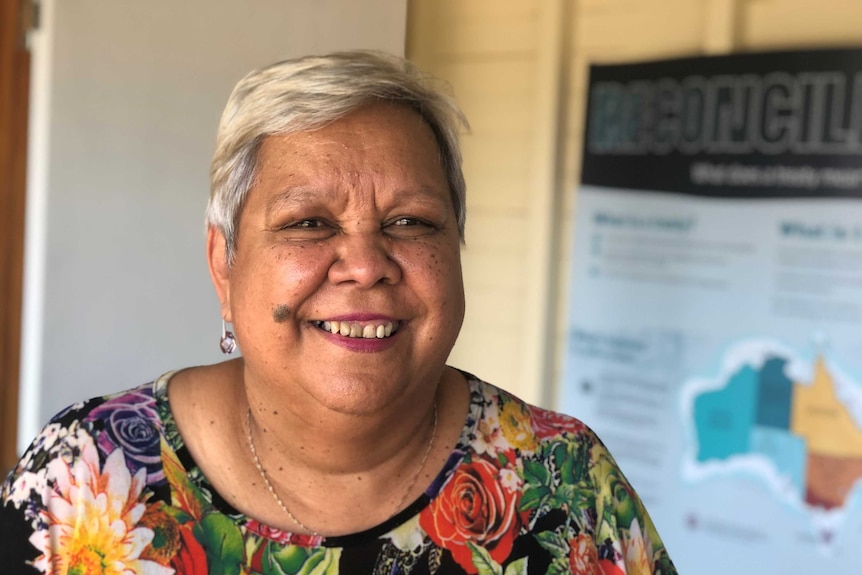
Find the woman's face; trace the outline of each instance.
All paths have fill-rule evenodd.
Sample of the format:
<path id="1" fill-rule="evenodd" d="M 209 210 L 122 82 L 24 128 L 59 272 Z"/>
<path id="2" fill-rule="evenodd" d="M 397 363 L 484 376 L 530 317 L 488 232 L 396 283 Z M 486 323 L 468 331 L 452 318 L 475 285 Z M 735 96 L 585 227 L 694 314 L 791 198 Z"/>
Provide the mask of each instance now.
<path id="1" fill-rule="evenodd" d="M 343 413 L 370 413 L 437 381 L 459 331 L 465 310 L 456 217 L 433 132 L 417 113 L 399 105 L 375 104 L 361 109 L 321 129 L 266 138 L 260 147 L 256 178 L 245 203 L 239 222 L 235 261 L 229 267 L 224 260 L 224 242 L 219 233 L 211 230 L 209 257 L 225 317 L 232 322 L 245 360 L 246 375 L 298 402 L 312 401 Z"/>

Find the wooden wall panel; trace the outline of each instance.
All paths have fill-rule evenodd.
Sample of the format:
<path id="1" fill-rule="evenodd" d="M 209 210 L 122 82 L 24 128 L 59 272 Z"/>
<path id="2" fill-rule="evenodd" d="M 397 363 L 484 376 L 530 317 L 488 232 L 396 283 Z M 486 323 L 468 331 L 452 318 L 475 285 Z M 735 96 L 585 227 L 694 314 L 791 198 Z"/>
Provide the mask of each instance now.
<path id="1" fill-rule="evenodd" d="M 739 35 L 739 48 L 749 50 L 757 49 L 814 48 L 862 46 L 862 3 L 858 0 L 749 0 L 741 3 L 741 15 Z"/>
<path id="2" fill-rule="evenodd" d="M 20 24 L 23 4 L 17 0 L 8 0 L 0 4 L 0 478 L 17 460 L 16 448 L 22 291 L 28 103 L 30 59 L 25 46 Z"/>

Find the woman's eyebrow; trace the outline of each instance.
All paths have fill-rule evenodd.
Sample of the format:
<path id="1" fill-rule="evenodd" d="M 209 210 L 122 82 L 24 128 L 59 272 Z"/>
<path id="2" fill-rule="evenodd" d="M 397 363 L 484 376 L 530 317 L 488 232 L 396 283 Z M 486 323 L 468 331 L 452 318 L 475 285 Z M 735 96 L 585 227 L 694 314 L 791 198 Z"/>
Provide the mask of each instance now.
<path id="1" fill-rule="evenodd" d="M 267 215 L 271 214 L 287 207 L 293 207 L 312 202 L 317 202 L 334 196 L 335 193 L 326 189 L 314 188 L 306 186 L 292 186 L 274 194 L 267 199 L 265 207 L 265 211 Z"/>
<path id="2" fill-rule="evenodd" d="M 393 193 L 393 197 L 397 200 L 408 200 L 417 204 L 442 205 L 451 200 L 448 195 L 442 196 L 433 185 L 424 185 L 420 184 L 413 188 L 399 188 Z"/>
<path id="3" fill-rule="evenodd" d="M 282 210 L 304 205 L 342 199 L 346 200 L 343 193 L 333 189 L 299 185 L 285 188 L 268 198 L 265 205 L 265 214 L 269 216 Z M 450 200 L 448 195 L 444 197 L 431 185 L 419 185 L 409 188 L 398 188 L 391 193 L 391 199 L 397 202 L 408 202 L 414 206 L 425 206 L 429 208 L 443 209 Z"/>

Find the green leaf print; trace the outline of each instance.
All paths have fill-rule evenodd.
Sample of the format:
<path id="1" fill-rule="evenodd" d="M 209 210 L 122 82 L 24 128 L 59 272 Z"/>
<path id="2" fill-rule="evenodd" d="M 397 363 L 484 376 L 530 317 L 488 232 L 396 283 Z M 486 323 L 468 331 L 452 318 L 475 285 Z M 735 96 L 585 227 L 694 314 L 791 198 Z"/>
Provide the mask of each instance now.
<path id="1" fill-rule="evenodd" d="M 340 549 L 332 549 L 322 548 L 310 549 L 295 545 L 288 545 L 282 546 L 273 542 L 268 542 L 262 559 L 263 575 L 338 575 L 339 569 Z"/>
<path id="2" fill-rule="evenodd" d="M 568 557 L 569 547 L 563 537 L 557 533 L 552 531 L 544 531 L 533 534 L 534 536 L 541 546 L 549 552 L 554 557 Z"/>
<path id="3" fill-rule="evenodd" d="M 309 554 L 306 548 L 296 545 L 282 545 L 272 542 L 267 542 L 262 559 L 262 567 L 264 575 L 294 575 L 298 573 L 308 558 Z"/>
<path id="4" fill-rule="evenodd" d="M 323 548 L 317 548 L 310 556 L 297 575 L 338 575 L 339 569 L 339 562 L 341 550 L 336 548 L 329 549 Z"/>
<path id="5" fill-rule="evenodd" d="M 635 500 L 632 496 L 629 490 L 626 489 L 624 485 L 620 483 L 615 486 L 614 491 L 615 508 L 619 526 L 629 528 L 636 517 L 638 511 Z"/>
<path id="6" fill-rule="evenodd" d="M 550 507 L 555 508 L 570 508 L 576 506 L 574 505 L 577 489 L 574 485 L 568 484 L 562 484 L 557 488 L 549 502 Z"/>
<path id="7" fill-rule="evenodd" d="M 586 441 L 584 441 L 570 446 L 571 453 L 573 454 L 573 460 L 574 464 L 572 474 L 575 483 L 577 483 L 590 480 L 590 471 L 592 464 L 592 460 L 591 449 Z"/>
<path id="8" fill-rule="evenodd" d="M 519 510 L 524 511 L 536 509 L 540 509 L 551 496 L 551 491 L 549 487 L 545 486 L 541 486 L 537 487 L 530 487 L 525 490 L 519 505 Z"/>
<path id="9" fill-rule="evenodd" d="M 547 571 L 546 575 L 571 575 L 569 560 L 567 556 L 562 558 L 558 558 L 553 560 Z"/>
<path id="10" fill-rule="evenodd" d="M 575 446 L 572 444 L 557 444 L 554 450 L 554 462 L 560 473 L 561 482 L 565 485 L 572 485 L 575 481 Z"/>
<path id="11" fill-rule="evenodd" d="M 546 486 L 550 487 L 552 482 L 552 474 L 542 463 L 529 459 L 524 459 L 524 478 L 527 483 L 531 485 L 542 486 Z"/>
<path id="12" fill-rule="evenodd" d="M 659 575 L 676 574 L 676 571 L 667 553 L 660 553 L 656 553 L 657 558 L 655 565 L 655 575 Z M 663 550 L 663 547 L 659 549 L 659 551 Z"/>
<path id="13" fill-rule="evenodd" d="M 211 575 L 238 575 L 240 571 L 240 566 L 243 561 L 243 539 L 239 529 L 230 518 L 219 513 L 211 513 L 206 515 L 193 527 L 193 533 L 195 537 L 205 550 Z"/>
<path id="14" fill-rule="evenodd" d="M 485 548 L 477 545 L 471 541 L 467 541 L 467 544 L 472 553 L 473 564 L 477 569 L 479 575 L 504 575 L 502 567 L 493 559 Z"/>
<path id="15" fill-rule="evenodd" d="M 508 565 L 505 570 L 504 575 L 527 575 L 527 557 L 523 557 L 515 561 L 514 561 Z"/>

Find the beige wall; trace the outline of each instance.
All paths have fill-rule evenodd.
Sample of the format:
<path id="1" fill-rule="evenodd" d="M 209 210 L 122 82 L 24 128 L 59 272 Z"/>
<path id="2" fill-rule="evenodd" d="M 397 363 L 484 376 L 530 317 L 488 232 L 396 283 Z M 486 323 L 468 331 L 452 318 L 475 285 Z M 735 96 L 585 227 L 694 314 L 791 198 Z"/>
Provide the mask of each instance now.
<path id="1" fill-rule="evenodd" d="M 578 173 L 588 64 L 741 51 L 862 45 L 861 0 L 409 0 L 407 55 L 436 75 L 450 82 L 474 129 L 464 142 L 468 198 L 467 248 L 463 251 L 468 310 L 462 334 L 450 362 L 537 403 L 553 405 L 555 378 L 563 340 L 564 296 Z"/>
<path id="2" fill-rule="evenodd" d="M 408 4 L 408 56 L 432 73 L 449 81 L 471 124 L 471 133 L 463 139 L 468 195 L 468 224 L 463 258 L 467 304 L 466 322 L 449 362 L 518 394 L 528 400 L 538 401 L 542 392 L 535 384 L 543 356 L 546 294 L 549 278 L 551 205 L 556 153 L 554 146 L 558 112 L 559 63 L 561 56 L 561 2 L 420 0 Z"/>

